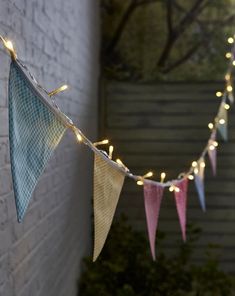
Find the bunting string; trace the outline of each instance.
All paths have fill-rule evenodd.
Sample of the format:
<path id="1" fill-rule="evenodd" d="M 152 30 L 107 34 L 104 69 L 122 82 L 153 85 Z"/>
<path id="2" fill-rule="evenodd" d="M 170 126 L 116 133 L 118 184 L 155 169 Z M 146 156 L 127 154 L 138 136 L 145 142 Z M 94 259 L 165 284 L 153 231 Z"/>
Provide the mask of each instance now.
<path id="1" fill-rule="evenodd" d="M 54 98 L 57 94 L 69 88 L 66 84 L 50 92 L 40 85 L 24 63 L 18 58 L 12 42 L 0 35 L 0 39 L 12 59 L 9 78 L 9 128 L 11 163 L 15 196 L 17 208 L 18 222 L 22 221 L 33 191 L 53 151 L 60 141 L 67 128 L 72 130 L 78 142 L 87 146 L 95 154 L 94 188 L 95 237 L 94 260 L 97 258 L 104 244 L 110 228 L 125 177 L 133 179 L 136 183 L 144 188 L 146 218 L 152 255 L 155 260 L 155 252 L 154 248 L 159 212 L 164 188 L 168 187 L 174 195 L 182 232 L 183 239 L 186 240 L 186 210 L 188 181 L 195 179 L 195 183 L 202 209 L 206 209 L 205 200 L 204 183 L 205 157 L 208 153 L 214 176 L 216 172 L 216 150 L 218 146 L 217 138 L 218 132 L 225 142 L 228 138 L 227 128 L 228 122 L 228 111 L 234 101 L 232 79 L 232 70 L 235 65 L 234 53 L 235 53 L 234 37 L 228 38 L 228 43 L 233 44 L 231 52 L 226 53 L 226 57 L 229 61 L 227 70 L 224 78 L 225 82 L 224 91 L 216 91 L 216 96 L 222 100 L 213 121 L 208 124 L 210 131 L 206 144 L 197 160 L 192 161 L 191 165 L 187 171 L 180 173 L 176 179 L 165 181 L 166 173 L 162 172 L 160 180 L 147 181 L 154 173 L 149 172 L 142 176 L 132 173 L 126 165 L 119 159 L 113 160 L 114 146 L 108 146 L 108 152 L 97 147 L 110 144 L 107 139 L 92 143 L 64 112 L 60 110 Z M 105 220 L 104 215 L 110 217 Z M 34 125 L 40 129 L 35 130 Z"/>

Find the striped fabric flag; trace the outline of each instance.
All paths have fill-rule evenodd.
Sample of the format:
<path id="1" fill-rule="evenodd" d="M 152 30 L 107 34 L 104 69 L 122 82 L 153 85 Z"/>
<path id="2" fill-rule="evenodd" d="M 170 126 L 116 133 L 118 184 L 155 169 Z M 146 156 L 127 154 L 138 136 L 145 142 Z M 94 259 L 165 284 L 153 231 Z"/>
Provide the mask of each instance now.
<path id="1" fill-rule="evenodd" d="M 94 246 L 93 261 L 96 261 L 104 245 L 110 229 L 112 223 L 116 208 L 123 185 L 125 177 L 125 173 L 110 163 L 106 157 L 99 154 L 95 152 L 94 169 L 94 229 L 95 227 L 94 236 Z"/>
<path id="2" fill-rule="evenodd" d="M 155 244 L 156 234 L 160 209 L 161 204 L 163 195 L 164 187 L 155 182 L 149 180 L 145 180 L 144 183 L 144 199 L 145 209 L 147 224 L 148 234 L 150 245 L 152 256 L 154 261 L 156 259 L 155 250 Z"/>
<path id="3" fill-rule="evenodd" d="M 14 193 L 15 197 L 18 222 L 21 222 L 27 209 L 29 203 L 33 192 L 53 152 L 59 143 L 66 129 L 66 125 L 60 118 L 50 105 L 33 83 L 19 64 L 15 61 L 11 63 L 9 79 L 9 129 L 10 151 L 11 167 Z"/>
<path id="4" fill-rule="evenodd" d="M 176 191 L 174 192 L 176 205 L 182 233 L 182 237 L 185 242 L 186 240 L 186 220 L 187 202 L 187 197 L 188 183 L 188 179 L 186 178 L 178 182 L 176 185 L 179 189 L 179 191 Z"/>

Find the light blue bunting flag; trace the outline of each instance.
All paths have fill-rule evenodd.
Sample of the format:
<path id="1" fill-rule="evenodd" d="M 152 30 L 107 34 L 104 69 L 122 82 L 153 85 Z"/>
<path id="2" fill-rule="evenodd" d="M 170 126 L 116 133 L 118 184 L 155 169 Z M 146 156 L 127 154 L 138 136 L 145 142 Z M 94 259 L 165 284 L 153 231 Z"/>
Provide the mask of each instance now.
<path id="1" fill-rule="evenodd" d="M 66 124 L 65 119 L 60 118 L 59 111 L 55 109 L 36 87 L 19 64 L 15 60 L 11 64 L 9 79 L 9 126 L 10 152 L 12 176 L 14 193 L 15 197 L 18 221 L 21 222 L 27 209 L 30 200 L 37 183 L 45 168 L 54 150 L 59 143 L 66 129 Z"/>
<path id="2" fill-rule="evenodd" d="M 203 211 L 206 211 L 205 196 L 204 179 L 204 173 L 205 165 L 204 158 L 203 158 L 199 160 L 198 163 L 197 167 L 194 170 L 195 184 L 198 194 L 200 203 Z"/>
<path id="3" fill-rule="evenodd" d="M 225 105 L 222 101 L 218 114 L 218 129 L 224 141 L 227 141 L 228 139 L 227 125 L 228 119 L 227 111 L 224 106 Z"/>

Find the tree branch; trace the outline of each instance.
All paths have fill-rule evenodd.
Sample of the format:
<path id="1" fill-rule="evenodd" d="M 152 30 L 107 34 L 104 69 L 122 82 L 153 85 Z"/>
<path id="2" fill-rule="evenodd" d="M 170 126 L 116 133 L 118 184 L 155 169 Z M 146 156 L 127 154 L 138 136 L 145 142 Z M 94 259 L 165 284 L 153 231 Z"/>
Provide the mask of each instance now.
<path id="1" fill-rule="evenodd" d="M 197 16 L 204 10 L 209 2 L 206 0 L 197 0 L 191 8 L 182 19 L 179 23 L 175 29 L 177 35 L 179 35 L 183 33 L 194 21 Z M 203 3 L 204 1 L 204 5 L 202 5 Z"/>
<path id="2" fill-rule="evenodd" d="M 171 34 L 168 34 L 168 37 L 165 45 L 159 59 L 158 58 L 157 66 L 161 68 L 163 68 L 164 67 L 174 45 L 177 40 L 184 32 L 195 19 L 202 11 L 206 6 L 208 2 L 206 1 L 208 0 L 197 0 L 191 8 L 185 15 L 180 22 L 175 28 L 171 28 Z M 167 17 L 167 21 L 169 27 L 170 16 L 168 15 L 171 11 L 173 7 L 168 7 L 169 3 L 170 0 L 168 0 L 167 5 L 167 11 L 168 9 Z M 206 3 L 203 5 L 201 4 Z"/>
<path id="3" fill-rule="evenodd" d="M 138 1 L 137 5 L 139 6 L 143 5 L 148 4 L 159 2 L 163 2 L 163 0 L 141 0 L 139 1 Z"/>
<path id="4" fill-rule="evenodd" d="M 137 1 L 135 0 L 131 0 L 119 23 L 115 32 L 113 36 L 107 46 L 105 50 L 105 55 L 107 55 L 109 56 L 113 51 L 121 37 L 124 30 L 131 15 L 135 9 L 137 5 Z"/>
<path id="5" fill-rule="evenodd" d="M 117 45 L 130 18 L 133 13 L 138 6 L 149 4 L 157 2 L 161 2 L 164 0 L 131 0 L 126 10 L 121 18 L 116 30 L 114 33 L 114 34 L 104 51 L 105 55 L 106 56 L 110 56 L 114 50 Z"/>
<path id="6" fill-rule="evenodd" d="M 182 57 L 172 64 L 162 70 L 162 73 L 166 74 L 167 73 L 168 73 L 174 69 L 175 68 L 179 66 L 189 59 L 189 58 L 193 56 L 194 54 L 202 44 L 202 42 L 201 42 L 197 44 L 187 51 L 187 53 L 182 56 Z"/>
<path id="7" fill-rule="evenodd" d="M 168 35 L 170 35 L 170 37 L 173 33 L 173 28 L 172 19 L 173 13 L 172 4 L 172 0 L 167 0 L 166 9 L 167 7 L 167 19 Z"/>

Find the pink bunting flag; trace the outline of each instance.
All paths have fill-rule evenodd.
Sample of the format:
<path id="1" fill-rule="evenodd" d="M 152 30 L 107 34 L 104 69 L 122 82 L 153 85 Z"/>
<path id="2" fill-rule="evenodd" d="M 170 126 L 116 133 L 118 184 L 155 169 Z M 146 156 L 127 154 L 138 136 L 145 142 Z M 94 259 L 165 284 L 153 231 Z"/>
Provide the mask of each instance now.
<path id="1" fill-rule="evenodd" d="M 175 198 L 177 210 L 181 228 L 183 240 L 186 241 L 186 217 L 187 199 L 188 180 L 186 177 L 185 179 L 183 179 L 176 184 L 174 185 L 179 189 L 174 191 Z"/>
<path id="2" fill-rule="evenodd" d="M 146 180 L 144 182 L 144 199 L 146 216 L 147 222 L 147 226 L 149 239 L 151 251 L 153 259 L 154 260 L 156 259 L 155 250 L 155 243 L 158 220 L 160 209 L 162 199 L 163 195 L 164 187 L 155 182 L 154 182 Z"/>
<path id="3" fill-rule="evenodd" d="M 211 164 L 214 177 L 216 175 L 216 171 L 217 157 L 217 150 L 215 146 L 214 147 L 214 143 L 216 140 L 216 130 L 214 130 L 211 135 L 211 137 L 209 141 L 209 145 L 208 154 Z"/>

